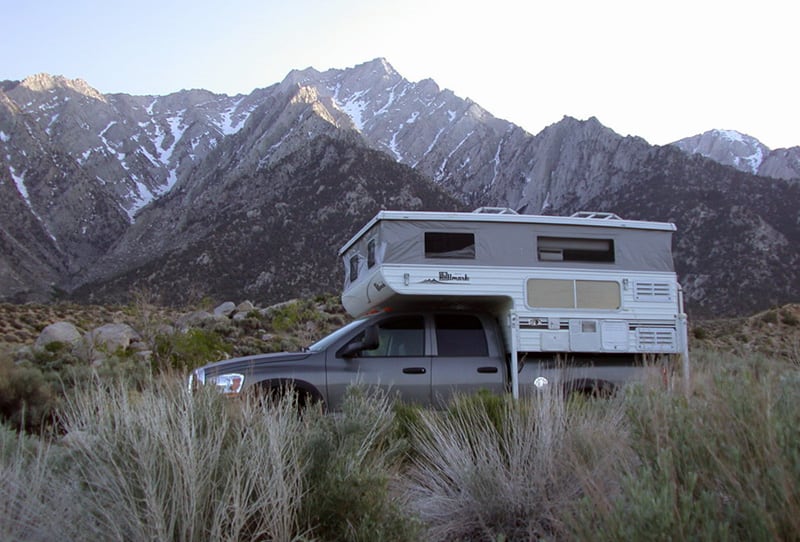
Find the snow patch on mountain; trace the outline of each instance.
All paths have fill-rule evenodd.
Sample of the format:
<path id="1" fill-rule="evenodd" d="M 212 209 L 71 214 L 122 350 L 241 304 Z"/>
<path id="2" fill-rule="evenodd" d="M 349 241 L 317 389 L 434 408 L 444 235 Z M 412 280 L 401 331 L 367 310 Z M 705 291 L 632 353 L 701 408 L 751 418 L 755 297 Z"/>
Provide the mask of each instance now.
<path id="1" fill-rule="evenodd" d="M 136 185 L 136 189 L 138 197 L 134 200 L 129 209 L 126 211 L 131 223 L 135 222 L 135 215 L 145 206 L 155 199 L 156 195 L 151 192 L 147 187 L 147 186 L 137 179 L 134 179 Z"/>
<path id="2" fill-rule="evenodd" d="M 363 99 L 365 95 L 370 91 L 364 90 L 359 92 L 354 93 L 346 102 L 342 103 L 337 99 L 337 95 L 334 95 L 334 99 L 340 109 L 344 112 L 351 118 L 354 125 L 359 131 L 363 131 L 365 126 L 365 122 L 363 118 L 364 113 L 370 104 L 368 100 Z"/>
<path id="3" fill-rule="evenodd" d="M 32 214 L 42 226 L 50 238 L 55 242 L 57 242 L 56 238 L 47 227 L 46 223 L 34 208 L 27 188 L 24 176 L 24 171 L 22 174 L 18 174 L 14 167 L 9 166 L 9 172 L 15 184 L 18 191 L 25 201 Z"/>
<path id="4" fill-rule="evenodd" d="M 11 176 L 14 181 L 18 191 L 25 201 L 30 209 L 33 211 L 33 209 L 29 194 L 25 183 L 24 174 L 20 175 L 16 172 L 15 168 L 10 166 L 9 169 Z"/>
<path id="5" fill-rule="evenodd" d="M 223 135 L 232 135 L 240 131 L 244 126 L 249 115 L 252 111 L 252 108 L 240 117 L 235 123 L 233 118 L 237 109 L 244 99 L 244 95 L 221 113 L 222 121 L 215 125 L 219 128 Z"/>

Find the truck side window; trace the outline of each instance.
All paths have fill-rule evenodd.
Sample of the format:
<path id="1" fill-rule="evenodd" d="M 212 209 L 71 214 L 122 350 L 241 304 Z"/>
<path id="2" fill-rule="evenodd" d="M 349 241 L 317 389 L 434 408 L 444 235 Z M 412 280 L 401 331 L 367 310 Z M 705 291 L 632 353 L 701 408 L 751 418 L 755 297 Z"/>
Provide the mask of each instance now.
<path id="1" fill-rule="evenodd" d="M 423 317 L 419 315 L 401 316 L 388 319 L 379 324 L 379 344 L 378 349 L 362 352 L 360 357 L 391 357 L 420 356 L 424 355 L 425 330 Z"/>
<path id="2" fill-rule="evenodd" d="M 435 317 L 437 346 L 439 356 L 488 356 L 488 349 L 486 335 L 480 319 L 473 315 L 461 314 L 442 314 Z"/>

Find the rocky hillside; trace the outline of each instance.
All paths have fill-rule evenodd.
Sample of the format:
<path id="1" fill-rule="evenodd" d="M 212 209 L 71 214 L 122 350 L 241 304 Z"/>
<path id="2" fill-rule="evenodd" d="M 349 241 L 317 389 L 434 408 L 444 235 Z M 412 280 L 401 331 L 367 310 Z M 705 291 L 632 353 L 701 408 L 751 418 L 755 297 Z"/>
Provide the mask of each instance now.
<path id="1" fill-rule="evenodd" d="M 215 298 L 235 297 L 275 300 L 339 291 L 345 277 L 337 261 L 337 249 L 381 208 L 457 210 L 460 204 L 435 185 L 381 153 L 342 140 L 320 135 L 276 164 L 248 174 L 211 176 L 210 185 L 193 196 L 191 189 L 175 191 L 152 207 L 130 228 L 106 258 L 96 264 L 97 273 L 75 291 L 76 298 L 90 301 L 111 300 L 124 301 L 129 291 L 142 288 L 159 292 L 165 303 L 184 304 L 212 291 Z"/>
<path id="2" fill-rule="evenodd" d="M 570 214 L 579 210 L 602 210 L 633 218 L 675 221 L 677 227 L 675 257 L 691 313 L 708 315 L 745 313 L 800 298 L 798 182 L 742 172 L 672 146 L 654 147 L 637 137 L 622 137 L 593 119 L 581 121 L 567 117 L 534 136 L 430 81 L 408 82 L 381 58 L 349 69 L 321 72 L 311 69 L 291 72 L 284 81 L 246 95 L 230 97 L 197 90 L 162 96 L 103 95 L 82 81 L 42 75 L 0 85 L 0 236 L 0 289 L 3 299 L 24 300 L 69 296 L 95 302 L 124 299 L 134 287 L 153 289 L 175 304 L 205 293 L 220 299 L 244 294 L 271 304 L 287 297 L 339 290 L 342 277 L 335 250 L 379 209 L 468 209 L 481 205 L 510 207 L 528 213 Z"/>

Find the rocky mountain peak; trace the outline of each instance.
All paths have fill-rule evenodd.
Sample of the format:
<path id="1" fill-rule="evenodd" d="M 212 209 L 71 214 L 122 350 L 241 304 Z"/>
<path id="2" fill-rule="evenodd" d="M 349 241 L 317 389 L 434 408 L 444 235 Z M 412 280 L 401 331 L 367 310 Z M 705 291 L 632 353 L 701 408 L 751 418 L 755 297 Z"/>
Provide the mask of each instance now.
<path id="1" fill-rule="evenodd" d="M 51 75 L 44 73 L 40 73 L 35 75 L 27 77 L 22 81 L 20 86 L 34 92 L 43 92 L 61 89 L 70 90 L 90 98 L 101 101 L 106 101 L 105 96 L 82 79 L 78 78 L 74 79 L 69 79 L 59 75 Z"/>
<path id="2" fill-rule="evenodd" d="M 310 67 L 300 70 L 291 70 L 286 76 L 281 83 L 281 86 L 285 89 L 297 86 L 302 86 L 306 85 L 310 82 L 318 79 L 320 75 L 319 71 L 312 67 Z"/>
<path id="3" fill-rule="evenodd" d="M 800 179 L 800 147 L 772 150 L 755 138 L 734 130 L 713 129 L 700 134 L 679 140 L 672 144 L 688 154 L 698 154 L 720 163 L 749 173 L 781 179 Z"/>
<path id="4" fill-rule="evenodd" d="M 357 65 L 353 68 L 354 74 L 360 77 L 370 73 L 373 76 L 392 78 L 400 76 L 394 68 L 384 57 L 379 57 L 372 60 Z"/>
<path id="5" fill-rule="evenodd" d="M 726 130 L 715 129 L 672 143 L 685 152 L 703 155 L 725 165 L 733 166 L 738 169 L 752 173 L 757 173 L 765 158 L 769 153 L 769 149 L 759 141 L 752 137 L 734 130 Z"/>

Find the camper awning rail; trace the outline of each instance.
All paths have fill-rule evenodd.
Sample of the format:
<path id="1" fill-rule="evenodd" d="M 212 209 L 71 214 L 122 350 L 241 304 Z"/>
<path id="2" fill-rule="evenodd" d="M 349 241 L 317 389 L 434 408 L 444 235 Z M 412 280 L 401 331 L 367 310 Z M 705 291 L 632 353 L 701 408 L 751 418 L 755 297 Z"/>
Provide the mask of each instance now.
<path id="1" fill-rule="evenodd" d="M 380 211 L 339 250 L 339 257 L 343 254 L 368 231 L 377 223 L 382 220 L 407 221 L 421 221 L 488 222 L 570 225 L 580 225 L 613 228 L 670 231 L 676 231 L 676 226 L 671 223 L 620 219 L 614 215 L 615 219 L 610 219 L 610 213 L 578 213 L 570 217 L 542 215 L 529 215 L 505 213 L 442 212 L 428 211 Z"/>

